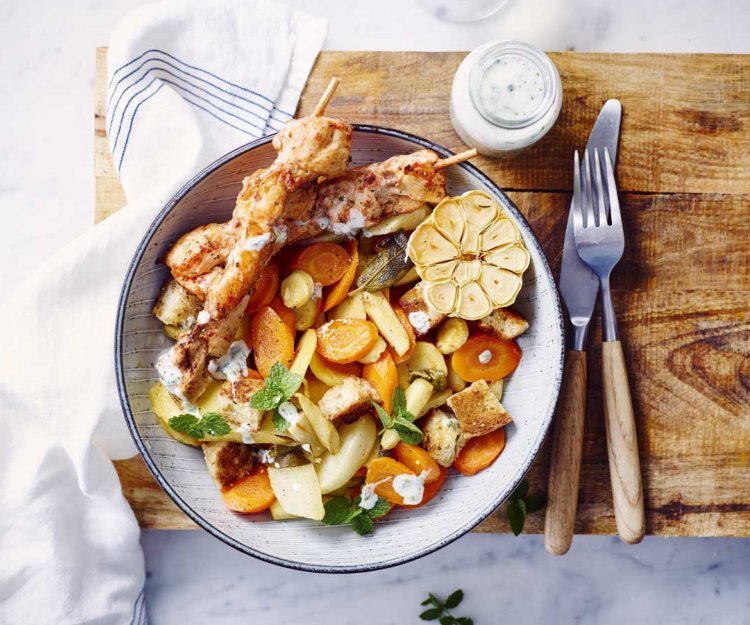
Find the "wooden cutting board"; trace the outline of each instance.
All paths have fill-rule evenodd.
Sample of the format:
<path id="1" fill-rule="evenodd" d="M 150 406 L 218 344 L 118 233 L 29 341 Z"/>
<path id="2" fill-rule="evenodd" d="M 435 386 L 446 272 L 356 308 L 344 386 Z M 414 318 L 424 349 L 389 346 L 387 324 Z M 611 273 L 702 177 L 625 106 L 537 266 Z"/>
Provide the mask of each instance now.
<path id="1" fill-rule="evenodd" d="M 627 240 L 626 252 L 613 277 L 614 298 L 630 369 L 642 464 L 649 535 L 750 536 L 750 57 L 718 55 L 587 54 L 568 52 L 550 54 L 560 71 L 564 87 L 563 109 L 557 124 L 539 146 L 511 160 L 476 159 L 476 164 L 508 192 L 535 230 L 555 271 L 559 268 L 565 220 L 570 199 L 572 150 L 583 147 L 603 101 L 619 97 L 624 109 L 618 176 Z M 320 55 L 302 97 L 298 114 L 309 114 L 332 74 L 343 80 L 327 112 L 346 121 L 377 124 L 409 131 L 458 151 L 464 147 L 452 128 L 447 110 L 451 79 L 464 53 L 325 52 Z M 577 527 L 577 533 L 610 534 L 615 532 L 605 442 L 600 373 L 599 319 L 591 330 L 589 393 Z M 125 492 L 142 526 L 153 528 L 188 528 L 195 527 L 160 489 L 139 457 L 116 464 Z M 97 50 L 95 132 L 96 221 L 103 219 L 126 204 L 108 152 L 103 110 L 106 87 L 106 49 Z M 546 445 L 528 476 L 532 491 L 545 490 L 549 455 Z M 508 532 L 502 509 L 478 528 L 481 532 Z M 541 532 L 544 514 L 532 515 L 526 530 Z"/>

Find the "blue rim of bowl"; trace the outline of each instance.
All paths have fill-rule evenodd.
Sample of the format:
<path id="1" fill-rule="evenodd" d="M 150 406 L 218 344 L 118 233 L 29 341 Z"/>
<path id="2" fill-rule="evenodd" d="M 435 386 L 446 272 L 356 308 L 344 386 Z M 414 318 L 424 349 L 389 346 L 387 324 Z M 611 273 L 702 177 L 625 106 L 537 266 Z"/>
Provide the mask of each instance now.
<path id="1" fill-rule="evenodd" d="M 168 214 L 193 188 L 198 182 L 224 164 L 245 153 L 272 141 L 272 134 L 239 147 L 216 160 L 183 185 L 154 219 L 138 246 L 128 269 L 118 304 L 115 332 L 115 365 L 118 394 L 128 428 L 141 456 L 157 482 L 181 510 L 200 527 L 216 538 L 241 552 L 263 561 L 296 570 L 318 573 L 351 573 L 376 571 L 411 562 L 441 549 L 469 532 L 486 519 L 509 497 L 527 473 L 538 454 L 551 426 L 556 401 L 551 401 L 538 436 L 532 445 L 532 450 L 523 466 L 519 467 L 509 486 L 499 493 L 487 507 L 458 530 L 415 553 L 377 563 L 361 565 L 326 566 L 302 563 L 273 556 L 247 546 L 218 529 L 196 512 L 175 490 L 165 478 L 151 457 L 148 449 L 140 435 L 127 397 L 122 356 L 122 336 L 128 295 L 139 263 L 152 238 Z M 542 261 L 542 270 L 555 286 L 553 274 L 541 245 L 525 217 L 498 185 L 479 169 L 468 161 L 455 165 L 468 171 L 490 189 L 521 226 L 527 240 L 536 250 Z M 444 158 L 455 154 L 444 147 L 413 134 L 379 126 L 363 124 L 352 124 L 355 132 L 395 137 L 434 151 Z M 559 295 L 556 288 L 551 291 L 558 323 L 560 350 L 558 363 L 552 383 L 554 400 L 559 396 L 564 362 L 565 334 L 563 316 Z"/>

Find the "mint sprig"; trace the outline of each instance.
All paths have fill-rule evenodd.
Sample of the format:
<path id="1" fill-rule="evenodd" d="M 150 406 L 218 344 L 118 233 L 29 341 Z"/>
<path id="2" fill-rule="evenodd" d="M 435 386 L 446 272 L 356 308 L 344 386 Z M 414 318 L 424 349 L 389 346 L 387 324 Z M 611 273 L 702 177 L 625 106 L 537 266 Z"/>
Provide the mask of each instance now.
<path id="1" fill-rule="evenodd" d="M 529 494 L 529 482 L 524 478 L 508 499 L 507 514 L 511 529 L 516 536 L 520 535 L 523 530 L 527 516 L 544 508 L 546 501 L 542 495 L 536 494 Z"/>
<path id="2" fill-rule="evenodd" d="M 392 402 L 392 414 L 390 415 L 378 404 L 371 400 L 377 414 L 380 419 L 383 426 L 383 431 L 393 429 L 398 434 L 400 439 L 404 442 L 411 445 L 417 445 L 423 440 L 423 433 L 413 422 L 416 417 L 407 410 L 405 394 L 402 388 L 398 387 L 393 391 Z"/>
<path id="3" fill-rule="evenodd" d="M 216 413 L 210 412 L 203 415 L 199 418 L 191 414 L 182 414 L 169 419 L 169 425 L 175 430 L 197 439 L 204 439 L 206 435 L 219 436 L 223 436 L 229 434 L 231 429 L 226 420 L 220 415 Z"/>
<path id="4" fill-rule="evenodd" d="M 364 509 L 359 506 L 360 500 L 359 496 L 353 499 L 343 496 L 330 498 L 324 505 L 325 513 L 322 522 L 327 525 L 343 525 L 350 524 L 353 530 L 362 536 L 372 533 L 374 528 L 373 521 L 387 513 L 391 509 L 391 504 L 383 498 L 379 498 L 374 507 L 369 510 Z"/>
<path id="5" fill-rule="evenodd" d="M 302 382 L 302 376 L 296 373 L 290 372 L 284 364 L 277 360 L 272 366 L 266 379 L 264 388 L 257 392 L 251 397 L 250 406 L 260 411 L 273 411 L 272 421 L 277 432 L 282 432 L 288 429 L 290 424 L 278 411 L 279 406 L 290 399 L 298 389 Z"/>
<path id="6" fill-rule="evenodd" d="M 452 593 L 443 601 L 433 594 L 429 593 L 428 598 L 421 603 L 422 606 L 432 606 L 420 614 L 420 619 L 426 621 L 439 620 L 440 625 L 473 625 L 473 619 L 466 617 L 456 617 L 451 614 L 450 610 L 455 608 L 462 602 L 464 595 L 463 590 L 459 589 Z"/>

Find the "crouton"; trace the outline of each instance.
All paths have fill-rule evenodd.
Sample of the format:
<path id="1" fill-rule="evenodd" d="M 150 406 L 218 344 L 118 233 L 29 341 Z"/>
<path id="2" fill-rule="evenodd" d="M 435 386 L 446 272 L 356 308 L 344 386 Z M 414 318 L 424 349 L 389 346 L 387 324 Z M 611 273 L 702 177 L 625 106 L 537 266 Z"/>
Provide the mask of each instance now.
<path id="1" fill-rule="evenodd" d="M 422 444 L 431 457 L 439 464 L 445 467 L 451 466 L 463 446 L 464 441 L 459 421 L 451 412 L 441 408 L 433 408 L 420 423 L 424 436 Z"/>
<path id="2" fill-rule="evenodd" d="M 434 310 L 428 303 L 424 297 L 423 290 L 424 282 L 419 282 L 399 299 L 399 303 L 406 313 L 410 323 L 418 336 L 423 336 L 442 322 L 448 316 L 444 314 Z"/>
<path id="3" fill-rule="evenodd" d="M 463 435 L 466 440 L 494 431 L 510 423 L 512 420 L 488 385 L 483 379 L 472 384 L 462 391 L 451 396 L 447 401 L 448 406 L 453 410 L 460 424 Z"/>
<path id="4" fill-rule="evenodd" d="M 202 307 L 201 301 L 196 296 L 189 292 L 172 278 L 163 288 L 153 308 L 153 314 L 167 326 L 176 326 L 185 330 L 190 329 Z"/>
<path id="5" fill-rule="evenodd" d="M 229 487 L 250 473 L 254 463 L 254 458 L 249 447 L 241 443 L 229 442 L 209 442 L 202 445 L 205 461 L 210 474 L 221 489 Z"/>
<path id="6" fill-rule="evenodd" d="M 372 410 L 371 400 L 377 402 L 382 401 L 378 393 L 370 383 L 361 378 L 349 377 L 342 383 L 327 390 L 318 402 L 318 406 L 326 418 L 335 423 L 341 422 L 349 423 L 368 411 Z"/>
<path id="7" fill-rule="evenodd" d="M 523 334 L 529 327 L 528 321 L 518 313 L 512 309 L 508 308 L 501 308 L 494 311 L 489 315 L 477 321 L 477 327 L 488 333 L 505 340 L 512 340 Z"/>
<path id="8" fill-rule="evenodd" d="M 229 423 L 239 426 L 243 424 L 247 425 L 251 431 L 259 431 L 263 415 L 263 412 L 251 407 L 249 402 L 252 396 L 263 388 L 265 384 L 263 379 L 243 377 L 233 382 L 228 380 L 223 383 L 219 392 L 219 410 Z"/>

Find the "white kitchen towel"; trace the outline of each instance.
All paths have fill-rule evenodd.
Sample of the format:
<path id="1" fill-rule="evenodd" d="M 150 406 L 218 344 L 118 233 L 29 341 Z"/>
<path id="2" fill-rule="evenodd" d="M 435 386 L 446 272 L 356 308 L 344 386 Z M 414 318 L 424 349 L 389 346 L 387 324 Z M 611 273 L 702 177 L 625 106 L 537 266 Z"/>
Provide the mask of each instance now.
<path id="1" fill-rule="evenodd" d="M 326 35 L 326 23 L 267 0 L 186 1 L 151 4 L 128 16 L 113 34 L 109 53 L 108 134 L 114 161 L 125 186 L 128 206 L 68 246 L 42 266 L 18 291 L 6 298 L 0 310 L 3 345 L 0 354 L 0 582 L 0 624 L 140 624 L 145 622 L 144 565 L 136 519 L 123 495 L 111 460 L 129 457 L 136 452 L 121 413 L 115 386 L 113 346 L 116 307 L 127 265 L 149 223 L 183 182 L 220 155 L 257 137 L 273 132 L 294 112 L 301 90 Z"/>

